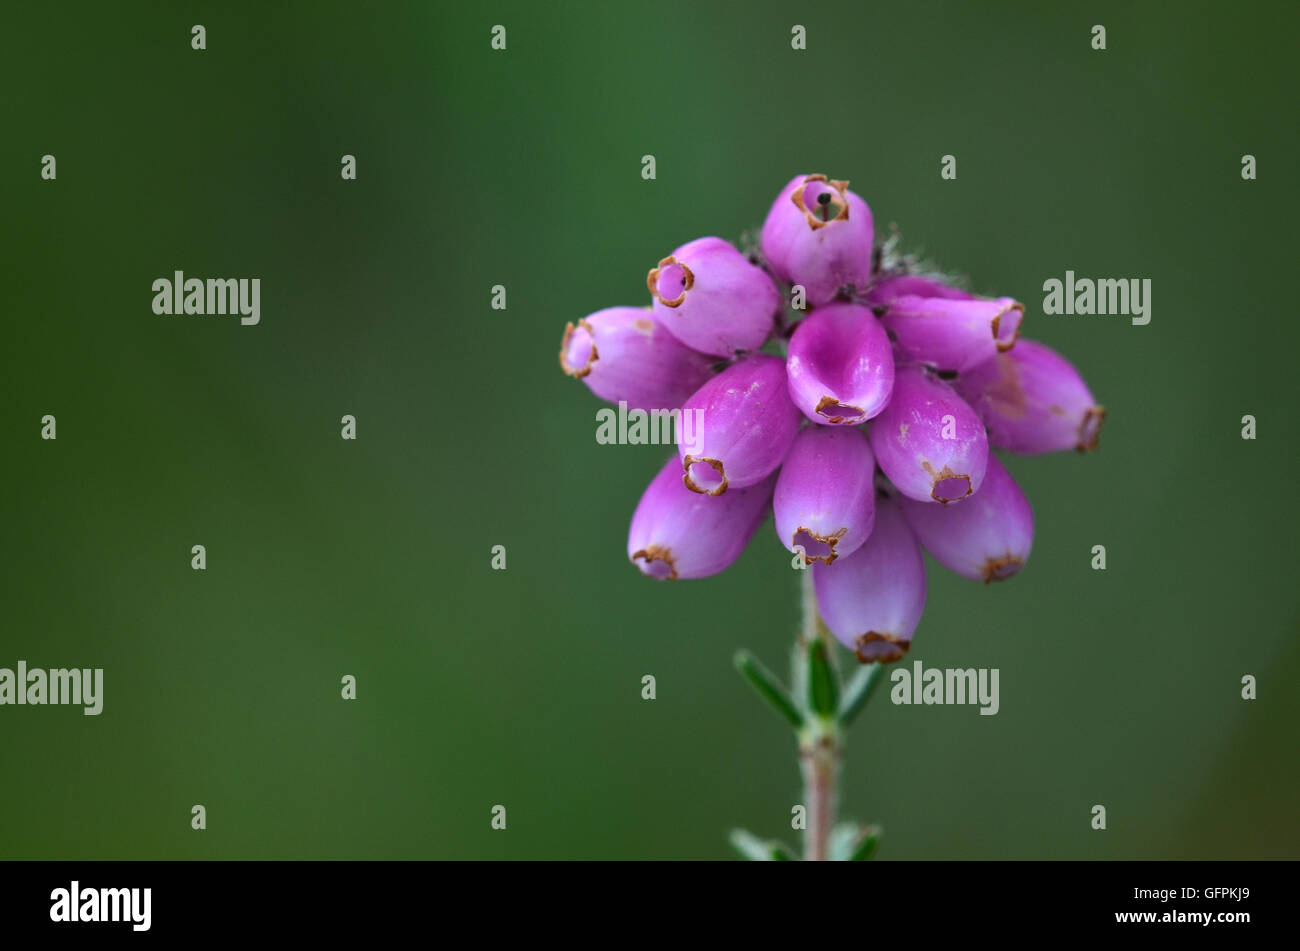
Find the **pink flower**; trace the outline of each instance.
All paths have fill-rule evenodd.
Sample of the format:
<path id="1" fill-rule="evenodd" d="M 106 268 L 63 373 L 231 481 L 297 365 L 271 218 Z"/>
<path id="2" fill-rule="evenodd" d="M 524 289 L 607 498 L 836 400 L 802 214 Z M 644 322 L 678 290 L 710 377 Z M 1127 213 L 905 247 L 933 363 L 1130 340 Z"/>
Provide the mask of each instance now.
<path id="1" fill-rule="evenodd" d="M 898 660 L 908 649 L 924 608 L 927 582 L 921 548 L 958 575 L 986 582 L 1010 577 L 1023 569 L 1033 543 L 1034 518 L 1029 502 L 989 446 L 1021 453 L 1094 448 L 1104 412 L 1074 367 L 1049 348 L 1019 337 L 1024 308 L 1010 297 L 982 298 L 889 261 L 880 271 L 869 206 L 842 181 L 799 174 L 777 195 L 761 231 L 761 267 L 719 238 L 702 238 L 680 246 L 647 275 L 653 312 L 610 307 L 565 328 L 560 365 L 605 399 L 641 409 L 679 410 L 694 422 L 678 428 L 679 447 L 642 494 L 629 530 L 627 556 L 646 576 L 669 581 L 717 574 L 736 560 L 771 510 L 781 544 L 811 568 L 820 613 L 835 637 L 866 663 Z M 802 285 L 810 309 L 791 331 L 781 331 L 778 282 Z"/>
<path id="2" fill-rule="evenodd" d="M 873 223 L 870 208 L 858 195 L 848 190 L 848 181 L 829 180 L 825 175 L 796 175 L 780 193 L 772 205 L 761 231 L 762 251 L 775 276 L 781 281 L 805 287 L 807 303 L 813 306 L 830 302 L 843 286 L 865 287 L 872 277 Z"/>
<path id="3" fill-rule="evenodd" d="M 835 302 L 817 308 L 798 324 L 790 341 L 787 362 L 790 396 L 806 417 L 816 423 L 835 425 L 858 425 L 879 414 L 890 401 L 895 377 L 894 361 L 888 336 L 868 308 L 856 304 Z"/>
<path id="4" fill-rule="evenodd" d="M 781 306 L 780 294 L 769 276 L 728 243 L 717 237 L 704 237 L 681 246 L 647 273 L 647 285 L 652 295 L 654 318 L 684 344 L 704 353 L 724 357 L 759 348 L 773 330 L 775 316 Z"/>

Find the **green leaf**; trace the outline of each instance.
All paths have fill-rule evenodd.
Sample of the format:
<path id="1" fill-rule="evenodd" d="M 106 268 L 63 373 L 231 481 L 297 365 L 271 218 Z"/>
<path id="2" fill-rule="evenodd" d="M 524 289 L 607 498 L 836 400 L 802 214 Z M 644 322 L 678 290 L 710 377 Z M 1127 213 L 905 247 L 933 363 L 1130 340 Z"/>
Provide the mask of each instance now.
<path id="1" fill-rule="evenodd" d="M 746 859 L 754 861 L 794 861 L 795 857 L 791 850 L 782 843 L 775 840 L 764 841 L 746 830 L 734 828 L 729 837 L 730 843 L 737 853 Z"/>
<path id="2" fill-rule="evenodd" d="M 856 822 L 844 822 L 836 826 L 831 835 L 831 847 L 830 852 L 832 859 L 839 861 L 860 861 L 868 859 L 874 854 L 883 831 L 878 825 L 863 825 Z"/>
<path id="3" fill-rule="evenodd" d="M 808 683 L 808 706 L 816 714 L 825 718 L 833 718 L 837 712 L 839 688 L 835 673 L 831 668 L 825 642 L 818 638 L 811 641 L 807 648 L 809 670 Z"/>
<path id="4" fill-rule="evenodd" d="M 830 838 L 830 855 L 832 860 L 839 861 L 846 860 L 856 846 L 860 832 L 860 826 L 854 822 L 844 822 L 836 825 L 832 831 Z"/>
<path id="5" fill-rule="evenodd" d="M 764 700 L 793 726 L 798 729 L 804 725 L 804 717 L 797 707 L 786 689 L 773 674 L 769 671 L 747 650 L 740 650 L 735 656 L 734 661 L 736 668 Z"/>
<path id="6" fill-rule="evenodd" d="M 770 857 L 772 861 L 798 861 L 792 850 L 783 843 L 778 840 L 770 840 L 766 843 L 770 851 Z"/>
<path id="7" fill-rule="evenodd" d="M 870 859 L 877 849 L 882 831 L 880 826 L 873 825 L 865 827 L 861 830 L 859 839 L 848 855 L 847 861 L 862 861 Z"/>
<path id="8" fill-rule="evenodd" d="M 843 726 L 849 726 L 864 707 L 875 687 L 883 676 L 884 664 L 874 663 L 860 668 L 849 681 L 840 700 L 838 717 Z"/>
<path id="9" fill-rule="evenodd" d="M 763 841 L 746 830 L 740 829 L 733 829 L 729 836 L 729 841 L 734 850 L 743 858 L 754 861 L 765 861 L 770 860 L 766 845 Z"/>

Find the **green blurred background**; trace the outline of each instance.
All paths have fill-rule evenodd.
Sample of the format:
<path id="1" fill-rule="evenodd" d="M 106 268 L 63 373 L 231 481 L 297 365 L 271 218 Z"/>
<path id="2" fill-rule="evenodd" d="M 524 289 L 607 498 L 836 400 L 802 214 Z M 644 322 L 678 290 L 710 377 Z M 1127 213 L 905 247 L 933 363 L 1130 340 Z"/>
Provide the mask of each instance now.
<path id="1" fill-rule="evenodd" d="M 626 522 L 664 450 L 595 444 L 597 400 L 556 366 L 563 324 L 609 304 L 645 304 L 644 273 L 677 244 L 708 233 L 738 239 L 796 172 L 848 177 L 877 217 L 980 289 L 1026 301 L 1026 333 L 1066 352 L 1110 411 L 1099 453 L 1011 460 L 1038 513 L 1034 556 L 1020 578 L 985 589 L 932 567 L 930 599 L 911 657 L 928 665 L 1001 668 L 1001 713 L 981 718 L 974 707 L 893 707 L 882 690 L 850 736 L 843 811 L 885 825 L 881 858 L 1276 858 L 1297 856 L 1297 528 L 1293 286 L 1295 5 L 953 3 L 667 3 L 29 4 L 4 11 L 0 128 L 6 335 L 3 342 L 4 554 L 0 665 L 105 667 L 105 712 L 95 719 L 69 707 L 0 707 L 0 856 L 8 858 L 725 858 L 732 825 L 786 838 L 799 787 L 791 735 L 730 669 L 740 645 L 781 668 L 796 624 L 797 577 L 768 524 L 734 568 L 709 580 L 655 585 L 625 562 Z M 190 276 L 262 278 L 262 322 L 153 316 L 151 282 L 179 268 Z M 1042 281 L 1077 275 L 1152 279 L 1153 319 L 1042 317 Z M 340 155 L 357 155 L 358 180 L 340 180 Z M 940 181 L 940 156 L 957 156 L 958 180 Z M 1241 181 L 1242 154 L 1257 155 L 1259 180 Z M 357 416 L 358 441 L 340 440 L 341 415 Z M 57 442 L 38 438 L 45 413 L 58 416 Z M 1092 545 L 1107 546 L 1108 571 L 1089 569 Z M 207 546 L 208 570 L 190 570 L 191 545 Z M 1092 804 L 1107 806 L 1109 829 L 1091 831 Z M 1242 675 L 1258 677 L 1259 700 L 1240 699 Z M 808 50 L 790 50 L 791 25 L 807 27 Z M 342 675 L 358 677 L 358 700 L 340 699 Z M 508 807 L 508 830 L 490 829 L 492 805 Z M 641 180 L 641 155 L 657 156 L 657 181 Z M 507 50 L 489 49 L 492 25 L 507 26 Z M 192 804 L 207 807 L 208 829 L 190 830 Z M 57 156 L 57 181 L 39 178 L 44 153 Z M 1258 417 L 1258 440 L 1239 438 L 1245 413 Z M 207 27 L 207 51 L 190 49 L 193 23 Z M 657 677 L 658 700 L 640 699 L 642 675 Z M 508 287 L 508 310 L 488 306 L 496 283 Z M 1108 50 L 1090 48 L 1094 23 L 1106 25 Z M 495 544 L 507 546 L 508 570 L 490 570 Z"/>

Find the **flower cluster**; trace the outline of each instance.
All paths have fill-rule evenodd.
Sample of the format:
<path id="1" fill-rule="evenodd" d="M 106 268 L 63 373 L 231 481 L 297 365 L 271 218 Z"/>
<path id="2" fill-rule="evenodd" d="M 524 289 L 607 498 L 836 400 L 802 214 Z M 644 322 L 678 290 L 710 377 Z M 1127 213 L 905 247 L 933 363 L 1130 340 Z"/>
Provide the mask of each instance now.
<path id="1" fill-rule="evenodd" d="M 819 610 L 832 633 L 864 663 L 898 660 L 908 649 L 925 604 L 926 580 L 922 546 L 945 568 L 984 582 L 1007 579 L 1025 566 L 1034 536 L 1030 503 L 990 448 L 1025 454 L 1095 447 L 1104 413 L 1071 363 L 1042 344 L 1019 338 L 1024 306 L 1009 297 L 982 298 L 923 273 L 875 246 L 871 208 L 842 181 L 799 174 L 778 194 L 762 227 L 759 252 L 749 257 L 719 238 L 705 237 L 680 246 L 648 272 L 651 308 L 619 307 L 602 310 L 566 327 L 559 357 L 565 373 L 583 380 L 597 396 L 638 409 L 694 411 L 701 427 L 649 484 L 631 520 L 627 555 L 643 573 L 657 579 L 699 578 L 721 572 L 737 558 L 772 509 L 780 543 L 811 567 Z M 802 319 L 790 323 L 787 302 Z"/>

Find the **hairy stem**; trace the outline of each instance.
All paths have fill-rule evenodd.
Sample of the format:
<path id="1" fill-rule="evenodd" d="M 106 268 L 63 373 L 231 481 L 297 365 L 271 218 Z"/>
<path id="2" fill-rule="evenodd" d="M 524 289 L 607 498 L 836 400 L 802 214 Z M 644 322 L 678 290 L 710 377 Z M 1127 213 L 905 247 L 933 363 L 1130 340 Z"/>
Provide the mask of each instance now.
<path id="1" fill-rule="evenodd" d="M 838 800 L 838 784 L 842 746 L 841 734 L 836 715 L 826 716 L 812 715 L 799 734 L 799 756 L 804 789 L 803 796 L 807 813 L 804 840 L 804 859 L 811 861 L 829 860 L 831 835 L 835 825 Z M 825 650 L 824 655 L 833 665 L 834 655 L 828 632 L 820 618 L 812 582 L 812 569 L 802 572 L 802 625 L 801 642 L 796 649 L 796 658 L 807 658 L 812 641 L 820 640 Z M 796 662 L 796 668 L 802 668 L 802 679 L 806 682 L 808 664 Z M 832 674 L 838 681 L 838 675 L 832 668 Z"/>
<path id="2" fill-rule="evenodd" d="M 830 839 L 835 820 L 838 790 L 839 751 L 827 737 L 800 752 L 807 812 L 804 842 L 804 859 L 811 861 L 823 861 L 829 858 Z"/>

